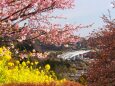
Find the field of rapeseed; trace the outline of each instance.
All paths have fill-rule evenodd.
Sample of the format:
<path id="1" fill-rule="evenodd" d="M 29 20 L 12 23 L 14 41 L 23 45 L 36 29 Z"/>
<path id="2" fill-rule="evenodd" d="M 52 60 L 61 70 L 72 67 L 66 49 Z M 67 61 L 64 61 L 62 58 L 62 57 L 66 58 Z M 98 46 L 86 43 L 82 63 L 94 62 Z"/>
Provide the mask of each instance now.
<path id="1" fill-rule="evenodd" d="M 67 80 L 64 79 L 59 81 L 58 79 L 57 81 L 57 79 L 54 72 L 52 71 L 50 71 L 50 65 L 48 64 L 47 63 L 43 69 L 40 68 L 42 67 L 37 68 L 35 66 L 40 63 L 36 61 L 37 62 L 31 62 L 29 61 L 20 63 L 20 61 L 16 60 L 14 60 L 12 61 L 11 53 L 7 48 L 3 47 L 1 48 L 0 49 L 0 77 L 1 75 L 0 80 L 0 85 L 15 83 L 35 83 L 33 84 L 37 83 L 35 84 L 40 83 L 38 84 L 43 83 L 50 83 L 55 81 L 57 84 L 58 86 L 58 84 L 63 82 Z"/>

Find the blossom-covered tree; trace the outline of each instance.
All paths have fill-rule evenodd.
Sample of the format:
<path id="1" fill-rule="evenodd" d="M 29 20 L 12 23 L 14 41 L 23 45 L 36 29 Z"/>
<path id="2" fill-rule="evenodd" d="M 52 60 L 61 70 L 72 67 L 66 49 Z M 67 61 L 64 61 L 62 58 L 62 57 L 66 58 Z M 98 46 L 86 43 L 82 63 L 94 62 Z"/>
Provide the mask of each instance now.
<path id="1" fill-rule="evenodd" d="M 49 19 L 54 18 L 62 18 L 59 16 L 51 16 L 51 13 L 56 9 L 60 9 L 64 10 L 65 9 L 72 8 L 74 5 L 74 0 L 0 0 L 0 37 L 4 38 L 1 40 L 4 42 L 16 41 L 21 42 L 30 40 L 34 41 L 35 39 L 39 39 L 40 42 L 43 42 L 49 44 L 62 45 L 60 44 L 71 42 L 76 42 L 78 41 L 78 37 L 74 36 L 73 33 L 73 32 L 78 30 L 78 29 L 82 27 L 80 24 L 80 26 L 66 25 L 63 27 L 62 27 L 58 24 L 59 25 L 53 24 L 49 21 Z M 25 22 L 27 23 L 24 23 Z"/>
<path id="2" fill-rule="evenodd" d="M 90 42 L 90 46 L 94 49 L 98 50 L 97 53 L 97 57 L 94 59 L 96 59 L 95 62 L 93 62 L 89 68 L 88 77 L 88 85 L 91 86 L 114 86 L 115 84 L 115 19 L 111 19 L 111 17 L 106 17 L 105 15 L 101 18 L 103 19 L 105 24 L 101 31 L 100 32 L 96 32 L 95 34 L 93 33 L 89 40 Z"/>
<path id="3" fill-rule="evenodd" d="M 48 12 L 55 9 L 60 9 L 71 8 L 73 5 L 73 0 L 0 0 L 0 20 L 3 21 L 8 21 L 8 20 L 12 22 L 12 21 L 16 21 L 17 19 L 17 22 L 20 22 L 26 19 L 32 20 L 30 19 L 36 19 L 40 22 L 41 21 L 48 18 L 48 16 L 45 16 L 41 13 L 46 12 Z"/>

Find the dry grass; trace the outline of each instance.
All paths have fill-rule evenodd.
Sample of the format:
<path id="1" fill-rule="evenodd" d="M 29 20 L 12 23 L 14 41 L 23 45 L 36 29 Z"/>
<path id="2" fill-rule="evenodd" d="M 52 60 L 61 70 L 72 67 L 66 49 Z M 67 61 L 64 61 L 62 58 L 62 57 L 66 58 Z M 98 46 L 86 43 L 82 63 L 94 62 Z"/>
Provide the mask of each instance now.
<path id="1" fill-rule="evenodd" d="M 48 84 L 46 83 L 40 84 L 28 83 L 19 83 L 21 84 L 14 83 L 2 85 L 4 86 L 84 86 L 76 82 L 70 81 L 66 81 L 65 83 L 58 85 L 55 84 L 57 83 L 53 82 Z"/>

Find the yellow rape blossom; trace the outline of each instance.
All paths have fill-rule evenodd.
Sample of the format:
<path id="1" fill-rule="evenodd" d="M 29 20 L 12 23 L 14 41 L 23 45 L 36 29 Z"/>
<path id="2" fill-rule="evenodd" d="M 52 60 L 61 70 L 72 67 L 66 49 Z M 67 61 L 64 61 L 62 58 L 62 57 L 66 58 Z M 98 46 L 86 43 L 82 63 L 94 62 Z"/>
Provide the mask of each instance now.
<path id="1" fill-rule="evenodd" d="M 9 61 L 8 66 L 14 66 L 14 63 L 10 62 Z"/>
<path id="2" fill-rule="evenodd" d="M 25 62 L 28 64 L 30 64 L 30 61 Z"/>
<path id="3" fill-rule="evenodd" d="M 50 70 L 50 65 L 48 64 L 46 64 L 45 67 L 46 70 Z"/>
<path id="4" fill-rule="evenodd" d="M 31 65 L 33 65 L 33 62 L 31 62 Z"/>
<path id="5" fill-rule="evenodd" d="M 0 61 L 0 65 L 2 65 L 2 63 L 4 62 Z"/>
<path id="6" fill-rule="evenodd" d="M 5 47 L 1 47 L 3 48 L 0 48 L 0 57 L 2 57 L 2 59 L 9 60 L 11 59 L 11 52 L 7 49 Z"/>
<path id="7" fill-rule="evenodd" d="M 16 60 L 16 64 L 19 64 L 21 62 L 17 61 Z"/>
<path id="8" fill-rule="evenodd" d="M 4 57 L 6 60 L 10 60 L 11 58 L 11 56 L 9 55 L 4 55 Z"/>
<path id="9" fill-rule="evenodd" d="M 22 66 L 26 66 L 26 63 L 24 62 L 22 62 Z"/>
<path id="10" fill-rule="evenodd" d="M 40 62 L 36 61 L 35 64 L 36 65 Z"/>
<path id="11" fill-rule="evenodd" d="M 0 54 L 4 53 L 3 52 L 3 49 L 1 47 L 0 49 Z"/>

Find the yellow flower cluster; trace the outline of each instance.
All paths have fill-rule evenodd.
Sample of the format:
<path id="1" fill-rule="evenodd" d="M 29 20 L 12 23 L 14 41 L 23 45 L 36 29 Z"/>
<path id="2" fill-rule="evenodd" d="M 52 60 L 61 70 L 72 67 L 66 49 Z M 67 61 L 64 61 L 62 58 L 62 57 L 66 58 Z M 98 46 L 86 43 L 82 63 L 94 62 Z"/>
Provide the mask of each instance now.
<path id="1" fill-rule="evenodd" d="M 20 65 L 20 62 L 18 60 L 14 62 L 10 62 L 9 60 L 11 59 L 11 52 L 7 49 L 4 47 L 2 48 L 0 48 L 0 75 L 1 75 L 0 79 L 0 83 L 22 83 L 24 82 L 29 83 L 27 82 L 32 83 L 49 83 L 56 80 L 57 79 L 53 77 L 55 77 L 55 74 L 51 72 L 50 74 L 50 66 L 48 63 L 45 67 L 45 69 L 33 68 L 33 66 L 38 64 L 40 63 L 36 61 L 34 62 L 26 61 L 28 62 L 22 62 Z M 46 73 L 49 72 L 49 74 Z"/>
<path id="2" fill-rule="evenodd" d="M 8 66 L 14 66 L 14 63 L 10 62 L 9 61 Z"/>
<path id="3" fill-rule="evenodd" d="M 4 59 L 9 60 L 11 59 L 11 53 L 7 48 L 3 47 L 1 48 L 0 49 L 0 59 Z"/>
<path id="4" fill-rule="evenodd" d="M 45 64 L 45 69 L 48 70 L 50 70 L 50 65 L 48 63 L 46 66 Z"/>
<path id="5" fill-rule="evenodd" d="M 38 67 L 34 67 L 34 65 L 36 65 L 40 63 L 36 61 L 34 62 L 26 61 L 28 62 L 22 62 L 20 65 L 20 61 L 16 60 L 18 61 L 15 60 L 14 62 L 10 62 L 11 56 L 11 52 L 7 49 L 4 47 L 2 48 L 0 48 L 0 84 L 15 83 L 42 83 L 40 84 L 45 83 L 55 82 L 54 81 L 57 83 L 57 86 L 61 86 L 59 84 L 65 81 L 66 80 L 57 80 L 57 79 L 54 72 L 52 71 L 50 71 L 50 65 L 48 64 L 45 65 L 45 69 L 43 69 L 40 67 L 36 68 Z"/>
<path id="6" fill-rule="evenodd" d="M 23 67 L 27 64 L 23 63 L 23 64 L 19 66 L 21 67 L 17 66 L 16 66 L 12 69 L 8 69 L 10 70 L 5 71 L 5 75 L 7 76 L 5 79 L 5 83 L 22 83 L 26 82 L 33 83 L 42 83 L 47 82 L 48 83 L 54 81 L 54 77 L 53 79 L 52 75 L 47 75 L 45 71 L 43 70 L 36 69 L 32 69 L 28 67 Z"/>

